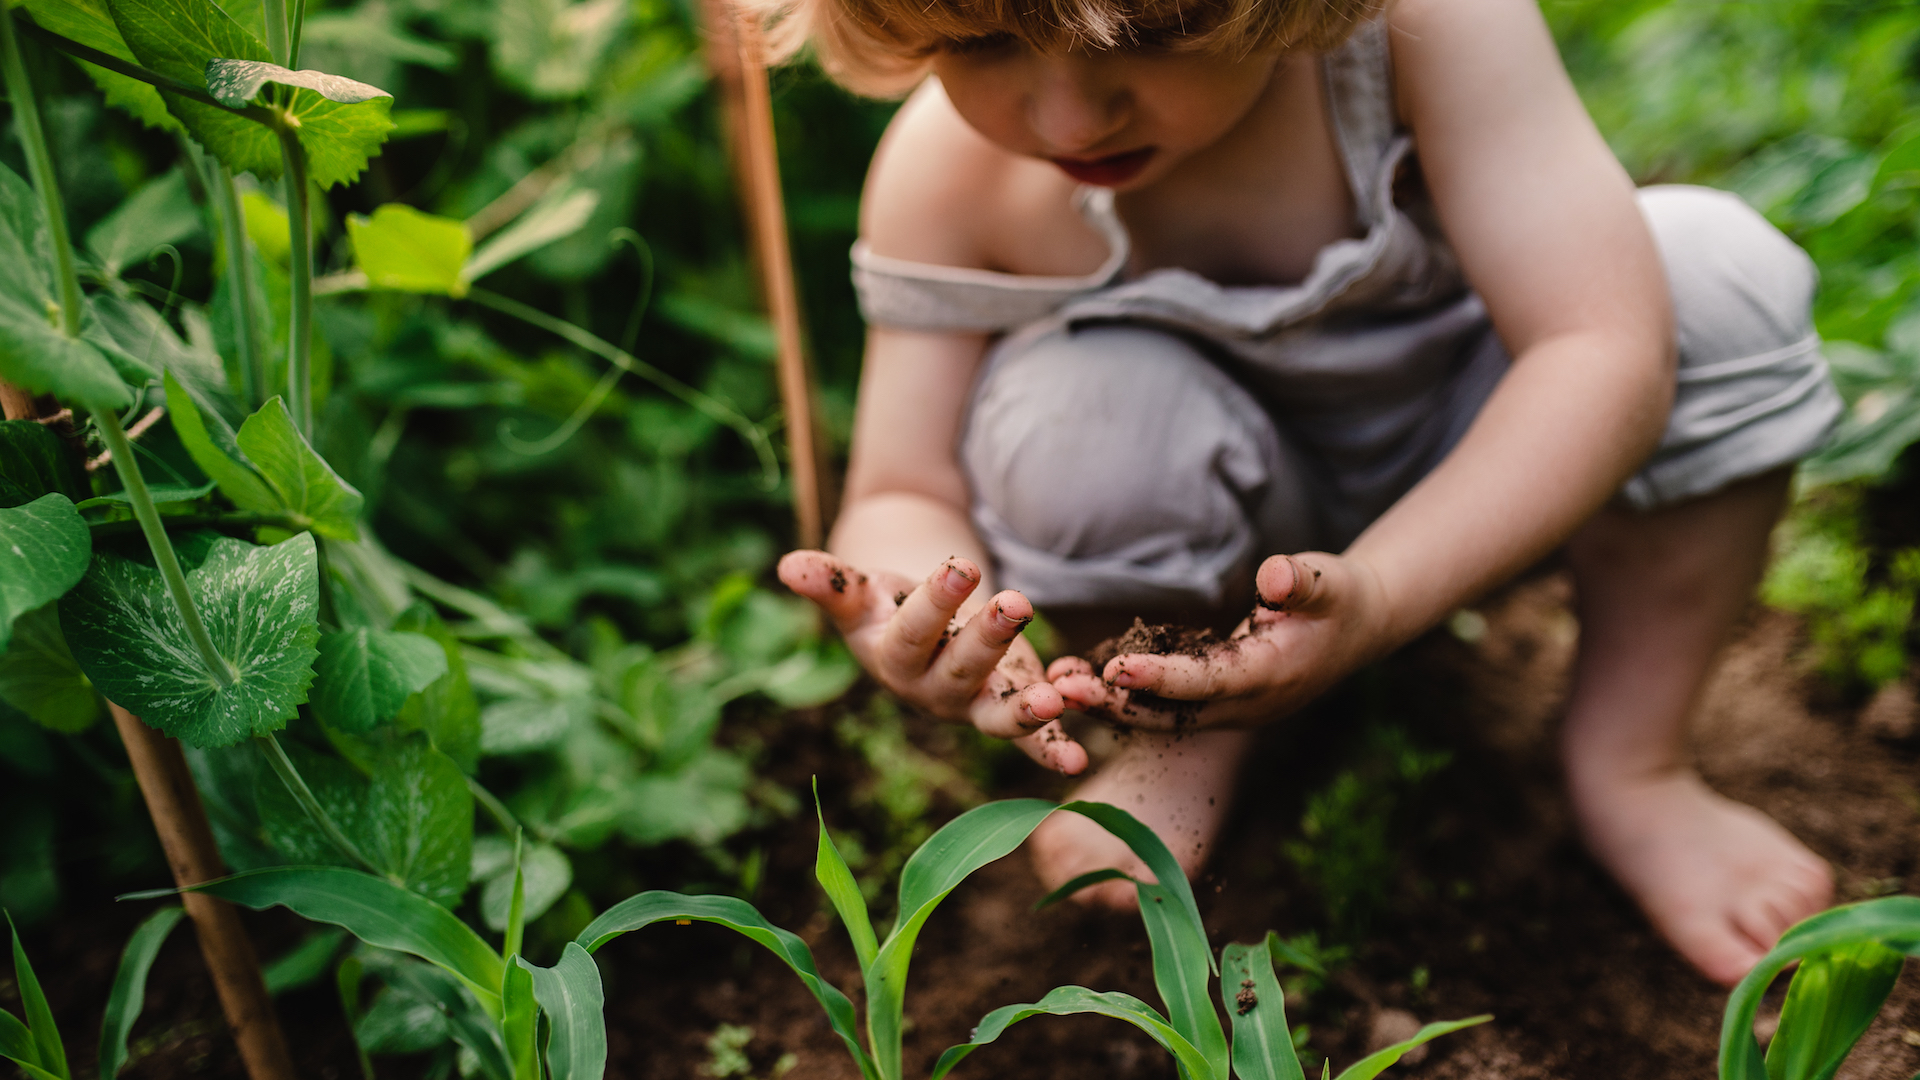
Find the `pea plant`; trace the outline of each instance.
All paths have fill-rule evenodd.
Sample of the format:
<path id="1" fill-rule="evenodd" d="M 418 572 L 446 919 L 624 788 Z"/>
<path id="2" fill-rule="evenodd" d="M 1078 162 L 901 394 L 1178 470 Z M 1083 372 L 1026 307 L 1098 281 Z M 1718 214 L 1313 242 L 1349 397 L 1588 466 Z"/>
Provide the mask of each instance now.
<path id="1" fill-rule="evenodd" d="M 1732 992 L 1723 1019 L 1718 1071 L 1722 1080 L 1831 1080 L 1880 1011 L 1898 980 L 1907 957 L 1920 953 L 1920 897 L 1892 896 L 1839 907 L 1812 916 L 1789 929 Z M 1763 1051 L 1753 1032 L 1762 999 L 1777 977 L 1797 963 L 1773 1037 Z"/>

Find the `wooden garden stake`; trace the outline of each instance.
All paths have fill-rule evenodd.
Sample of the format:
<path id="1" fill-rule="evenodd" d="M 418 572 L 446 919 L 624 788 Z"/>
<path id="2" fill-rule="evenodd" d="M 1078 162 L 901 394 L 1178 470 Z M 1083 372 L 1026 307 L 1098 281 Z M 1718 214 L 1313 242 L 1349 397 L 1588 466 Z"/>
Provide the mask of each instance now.
<path id="1" fill-rule="evenodd" d="M 798 542 L 804 548 L 820 548 L 824 533 L 824 509 L 815 437 L 812 381 L 803 347 L 799 309 L 780 182 L 769 85 L 760 26 L 750 15 L 734 12 L 726 0 L 705 0 L 704 9 L 709 37 L 708 60 L 719 86 L 728 129 L 729 146 L 769 316 L 776 334 L 781 397 L 785 411 Z"/>
<path id="2" fill-rule="evenodd" d="M 291 1059 L 262 977 L 256 953 L 231 903 L 203 893 L 183 893 L 182 903 L 194 922 L 196 935 L 250 1080 L 295 1080 Z M 151 728 L 123 708 L 108 704 L 175 880 L 182 887 L 222 877 L 226 873 L 186 759 L 175 740 Z M 33 398 L 5 382 L 0 382 L 0 402 L 7 420 L 39 419 Z"/>

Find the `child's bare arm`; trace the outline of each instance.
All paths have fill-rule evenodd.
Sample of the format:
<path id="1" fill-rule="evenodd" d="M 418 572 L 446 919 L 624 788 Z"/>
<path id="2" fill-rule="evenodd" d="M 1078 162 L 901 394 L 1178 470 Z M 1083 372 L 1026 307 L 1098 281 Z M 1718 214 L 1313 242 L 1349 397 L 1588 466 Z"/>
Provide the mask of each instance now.
<path id="1" fill-rule="evenodd" d="M 1285 610 L 1260 610 L 1242 626 L 1236 648 L 1205 660 L 1132 656 L 1115 659 L 1106 671 L 1119 685 L 1204 702 L 1201 723 L 1254 724 L 1291 710 L 1361 663 L 1411 638 L 1457 606 L 1545 555 L 1595 512 L 1658 442 L 1670 401 L 1673 358 L 1670 301 L 1661 264 L 1634 200 L 1633 186 L 1587 118 L 1532 0 L 1401 0 L 1390 15 L 1399 98 L 1441 219 L 1515 363 L 1456 450 L 1343 553 L 1270 559 L 1259 575 L 1263 602 Z M 1125 706 L 1125 692 L 1107 689 L 1081 664 L 1054 672 L 1068 700 L 1112 712 Z M 1135 705 L 1136 723 L 1156 715 Z"/>

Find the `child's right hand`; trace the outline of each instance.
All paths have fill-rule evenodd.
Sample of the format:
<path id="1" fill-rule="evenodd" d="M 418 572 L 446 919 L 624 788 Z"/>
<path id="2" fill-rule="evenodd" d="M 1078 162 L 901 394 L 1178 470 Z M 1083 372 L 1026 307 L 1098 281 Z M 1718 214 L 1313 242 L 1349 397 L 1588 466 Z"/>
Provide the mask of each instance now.
<path id="1" fill-rule="evenodd" d="M 862 572 L 824 551 L 790 551 L 779 563 L 778 576 L 789 588 L 820 605 L 834 622 L 858 661 L 880 682 L 903 700 L 945 720 L 970 723 L 989 736 L 1010 739 L 1038 763 L 1072 776 L 1086 769 L 1087 753 L 1057 722 L 1066 703 L 1046 678 L 1036 652 L 1020 632 L 1032 618 L 1032 605 L 1018 591 L 1001 591 L 964 621 L 955 618 L 982 578 L 978 567 L 965 558 L 948 558 L 918 585 L 900 574 L 884 571 Z"/>

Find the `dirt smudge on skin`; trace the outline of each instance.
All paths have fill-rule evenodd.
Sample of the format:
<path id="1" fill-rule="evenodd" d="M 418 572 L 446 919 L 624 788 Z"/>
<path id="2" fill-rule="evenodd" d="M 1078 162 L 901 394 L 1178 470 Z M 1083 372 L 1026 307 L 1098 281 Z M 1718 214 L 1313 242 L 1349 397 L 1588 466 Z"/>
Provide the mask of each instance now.
<path id="1" fill-rule="evenodd" d="M 831 589 L 837 593 L 844 594 L 848 585 L 848 580 L 843 570 L 836 567 L 832 572 L 828 582 Z"/>

